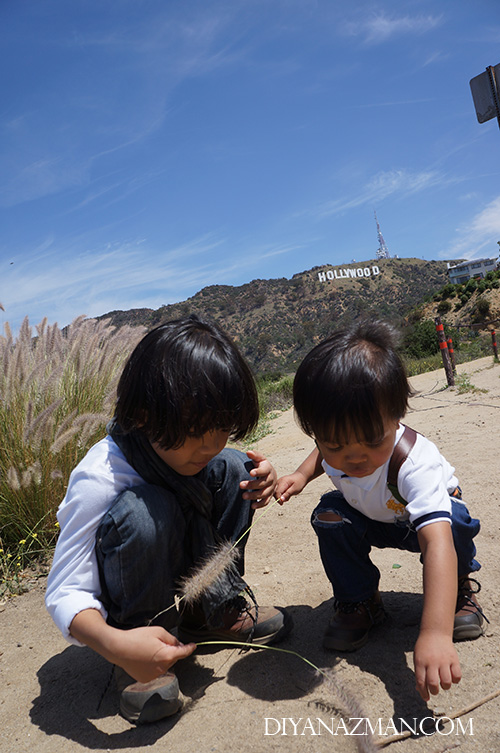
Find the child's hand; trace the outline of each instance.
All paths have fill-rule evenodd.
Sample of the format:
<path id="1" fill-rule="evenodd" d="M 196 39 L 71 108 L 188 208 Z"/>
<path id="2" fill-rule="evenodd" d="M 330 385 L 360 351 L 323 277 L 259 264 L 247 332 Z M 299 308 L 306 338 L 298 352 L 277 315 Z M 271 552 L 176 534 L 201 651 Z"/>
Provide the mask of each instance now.
<path id="1" fill-rule="evenodd" d="M 414 649 L 414 664 L 416 680 L 416 688 L 424 701 L 428 701 L 431 695 L 437 695 L 440 687 L 444 690 L 448 690 L 452 685 L 461 681 L 461 671 L 457 653 L 450 637 L 443 635 L 437 635 L 432 630 L 420 634 Z"/>
<path id="2" fill-rule="evenodd" d="M 304 475 L 297 470 L 293 473 L 282 477 L 278 480 L 276 488 L 275 495 L 281 504 L 289 500 L 290 497 L 301 493 L 307 484 L 307 481 Z"/>
<path id="3" fill-rule="evenodd" d="M 252 508 L 256 509 L 267 505 L 275 490 L 277 478 L 276 472 L 271 464 L 262 454 L 255 451 L 249 450 L 246 454 L 253 462 L 256 467 L 249 472 L 253 479 L 248 481 L 241 481 L 240 488 L 246 490 L 242 497 L 245 499 L 250 499 L 255 500 L 252 504 Z"/>
<path id="4" fill-rule="evenodd" d="M 141 627 L 129 630 L 117 630 L 113 636 L 111 645 L 113 662 L 121 667 L 138 682 L 146 683 L 165 673 L 180 659 L 187 658 L 196 648 L 196 643 L 182 644 L 175 637 L 159 626 L 152 626 L 148 627 Z"/>

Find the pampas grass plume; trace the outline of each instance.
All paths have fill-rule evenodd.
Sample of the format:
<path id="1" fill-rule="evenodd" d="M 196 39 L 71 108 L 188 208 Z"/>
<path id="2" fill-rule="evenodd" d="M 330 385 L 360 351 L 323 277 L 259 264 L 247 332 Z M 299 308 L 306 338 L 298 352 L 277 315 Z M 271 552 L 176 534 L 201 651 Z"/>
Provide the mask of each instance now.
<path id="1" fill-rule="evenodd" d="M 333 670 L 327 668 L 325 669 L 319 669 L 318 673 L 322 678 L 325 685 L 333 692 L 340 702 L 343 709 L 348 715 L 350 719 L 365 719 L 366 715 L 363 710 L 357 699 L 352 696 L 346 689 Z M 374 740 L 372 734 L 368 732 L 362 735 L 356 735 L 356 743 L 359 753 L 376 753 L 379 749 Z"/>
<path id="2" fill-rule="evenodd" d="M 191 575 L 183 578 L 180 582 L 180 592 L 183 599 L 188 605 L 192 604 L 215 584 L 225 573 L 234 568 L 236 562 L 239 556 L 239 551 L 230 541 L 226 541 L 217 546 L 211 554 L 207 556 L 203 562 L 193 571 Z"/>

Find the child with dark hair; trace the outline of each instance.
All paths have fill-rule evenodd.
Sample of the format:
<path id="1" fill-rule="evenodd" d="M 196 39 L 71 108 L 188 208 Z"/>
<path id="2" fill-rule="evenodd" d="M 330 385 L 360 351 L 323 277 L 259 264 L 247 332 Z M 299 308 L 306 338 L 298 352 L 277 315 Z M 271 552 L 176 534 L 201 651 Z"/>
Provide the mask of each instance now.
<path id="1" fill-rule="evenodd" d="M 151 722 L 174 713 L 180 708 L 179 687 L 171 665 L 191 654 L 200 640 L 249 641 L 265 644 L 283 637 L 289 626 L 285 611 L 257 605 L 243 577 L 243 552 L 247 536 L 238 544 L 240 556 L 236 568 L 226 570 L 189 608 L 180 607 L 179 639 L 167 631 L 176 625 L 179 615 L 172 606 L 180 581 L 224 541 L 236 542 L 249 527 L 254 509 L 267 504 L 275 491 L 276 475 L 272 466 L 259 452 L 224 449 L 229 438 L 242 439 L 257 425 L 259 411 L 256 389 L 250 369 L 229 337 L 213 324 L 194 315 L 158 326 L 144 337 L 128 359 L 118 385 L 116 411 L 105 438 L 93 446 L 71 474 L 67 492 L 57 514 L 61 529 L 47 586 L 46 603 L 51 616 L 69 642 L 87 645 L 116 665 L 121 713 L 132 722 Z"/>
<path id="2" fill-rule="evenodd" d="M 334 612 L 324 638 L 324 648 L 348 652 L 365 645 L 372 627 L 382 622 L 385 614 L 379 590 L 380 572 L 370 559 L 371 547 L 390 547 L 422 553 L 424 602 L 420 630 L 413 654 L 417 688 L 424 701 L 441 688 L 448 689 L 461 678 L 460 666 L 453 641 L 481 636 L 484 616 L 475 596 L 480 586 L 469 574 L 479 570 L 473 538 L 479 532 L 479 521 L 471 518 L 463 502 L 454 470 L 431 441 L 400 423 L 407 410 L 411 390 L 401 358 L 397 352 L 395 332 L 388 324 L 376 321 L 359 323 L 336 333 L 312 349 L 301 364 L 294 379 L 294 406 L 301 429 L 315 440 L 317 446 L 293 474 L 280 478 L 275 493 L 283 502 L 302 491 L 308 482 L 325 472 L 338 489 L 325 494 L 312 514 L 312 524 L 318 537 L 321 559 L 334 591 Z"/>

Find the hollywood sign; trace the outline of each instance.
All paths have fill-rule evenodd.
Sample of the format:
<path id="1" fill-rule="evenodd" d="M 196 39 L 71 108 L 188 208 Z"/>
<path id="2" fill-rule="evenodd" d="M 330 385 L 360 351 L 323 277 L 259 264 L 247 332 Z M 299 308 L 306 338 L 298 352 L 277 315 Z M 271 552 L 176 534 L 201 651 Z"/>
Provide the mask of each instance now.
<path id="1" fill-rule="evenodd" d="M 323 282 L 329 280 L 339 279 L 371 277 L 380 274 L 380 268 L 376 265 L 372 265 L 371 267 L 357 268 L 346 268 L 338 270 L 329 270 L 325 272 L 318 272 L 318 279 Z"/>

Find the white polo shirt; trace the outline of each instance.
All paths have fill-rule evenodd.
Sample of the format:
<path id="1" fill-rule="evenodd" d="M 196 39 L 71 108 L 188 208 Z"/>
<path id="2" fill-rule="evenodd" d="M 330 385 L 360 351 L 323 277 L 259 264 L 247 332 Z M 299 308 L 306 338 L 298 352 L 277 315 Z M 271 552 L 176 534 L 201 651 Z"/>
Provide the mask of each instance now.
<path id="1" fill-rule="evenodd" d="M 458 485 L 458 481 L 454 474 L 455 470 L 441 454 L 435 445 L 422 435 L 417 434 L 416 442 L 408 456 L 399 469 L 398 478 L 398 492 L 408 504 L 404 505 L 393 496 L 387 485 L 387 477 L 390 459 L 373 473 L 363 478 L 348 477 L 341 471 L 332 467 L 323 460 L 322 465 L 325 472 L 350 505 L 370 519 L 388 523 L 409 520 L 417 530 L 430 523 L 440 521 L 451 521 L 451 504 L 450 495 Z M 396 432 L 395 445 L 403 434 L 404 426 L 400 424 Z"/>

